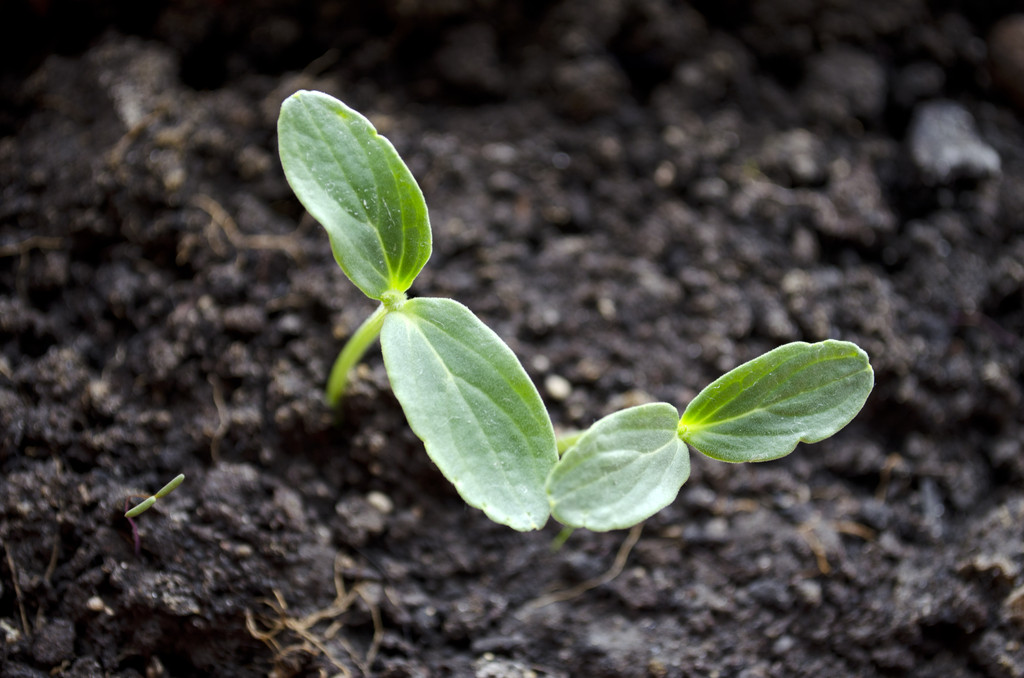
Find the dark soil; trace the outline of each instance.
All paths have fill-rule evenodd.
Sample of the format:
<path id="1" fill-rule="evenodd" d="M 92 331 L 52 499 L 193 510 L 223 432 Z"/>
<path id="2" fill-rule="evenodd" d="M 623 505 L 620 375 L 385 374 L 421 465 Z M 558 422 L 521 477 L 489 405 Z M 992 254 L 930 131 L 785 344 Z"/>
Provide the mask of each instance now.
<path id="1" fill-rule="evenodd" d="M 0 676 L 533 676 L 994 676 L 1024 677 L 1024 107 L 1023 20 L 1008 16 L 1016 2 L 697 0 L 690 6 L 663 0 L 297 2 L 14 2 L 2 5 L 0 113 Z M 720 372 L 783 342 L 831 337 L 856 341 L 871 354 L 878 384 L 863 413 L 837 437 L 770 464 L 733 466 L 698 457 L 676 503 L 647 522 L 634 547 L 625 533 L 575 533 L 557 553 L 550 548 L 558 526 L 521 535 L 465 506 L 428 460 L 391 394 L 378 354 L 370 352 L 337 425 L 320 391 L 341 342 L 373 308 L 335 265 L 325 235 L 293 198 L 276 159 L 275 121 L 281 100 L 299 87 L 326 90 L 366 113 L 396 145 L 421 183 L 431 209 L 436 251 L 412 292 L 456 298 L 473 309 L 512 345 L 548 400 L 557 427 L 580 427 L 621 406 L 658 398 L 681 406 Z M 142 552 L 135 555 L 124 501 L 153 491 L 181 471 L 186 483 L 139 519 Z M 977 129 L 951 133 L 921 112 L 940 99 Z M 604 583 L 557 603 L 547 595 L 603 577 Z"/>

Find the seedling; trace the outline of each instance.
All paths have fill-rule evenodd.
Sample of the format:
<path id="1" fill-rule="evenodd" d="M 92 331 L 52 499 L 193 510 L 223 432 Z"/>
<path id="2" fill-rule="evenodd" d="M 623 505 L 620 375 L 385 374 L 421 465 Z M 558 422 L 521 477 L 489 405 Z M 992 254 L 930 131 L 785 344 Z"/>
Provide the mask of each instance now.
<path id="1" fill-rule="evenodd" d="M 601 531 L 631 527 L 673 502 L 690 471 L 688 445 L 708 456 L 727 462 L 764 461 L 787 455 L 801 442 L 816 442 L 833 435 L 856 416 L 874 385 L 868 355 L 853 343 L 829 340 L 813 344 L 796 342 L 781 346 L 725 374 L 700 392 L 681 415 L 668 402 L 643 405 L 612 413 L 584 431 L 557 440 L 539 393 L 510 348 L 465 306 L 449 298 L 408 298 L 406 293 L 431 254 L 431 232 L 423 193 L 393 146 L 360 114 L 324 92 L 299 91 L 284 101 L 278 123 L 280 157 L 288 181 L 304 207 L 327 230 L 336 262 L 357 287 L 380 304 L 344 345 L 328 377 L 327 403 L 337 406 L 346 388 L 349 372 L 379 336 L 391 386 L 414 432 L 423 440 L 426 452 L 467 503 L 484 511 L 492 520 L 522 531 L 541 528 L 551 516 L 568 527 Z"/>
<path id="2" fill-rule="evenodd" d="M 153 495 L 144 498 L 140 497 L 128 497 L 125 501 L 125 517 L 131 526 L 135 552 L 136 556 L 140 553 L 141 547 L 141 542 L 136 524 L 133 518 L 135 518 L 153 506 L 157 500 L 164 497 L 175 489 L 182 483 L 185 478 L 184 474 L 179 474 Z M 133 508 L 129 509 L 130 500 L 134 498 L 142 498 L 143 500 Z"/>

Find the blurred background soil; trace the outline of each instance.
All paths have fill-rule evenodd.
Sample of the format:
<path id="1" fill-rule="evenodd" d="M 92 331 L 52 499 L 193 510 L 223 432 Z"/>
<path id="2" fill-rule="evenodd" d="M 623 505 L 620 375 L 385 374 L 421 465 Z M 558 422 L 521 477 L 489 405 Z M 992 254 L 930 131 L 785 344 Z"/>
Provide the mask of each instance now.
<path id="1" fill-rule="evenodd" d="M 0 678 L 60 676 L 713 676 L 741 678 L 811 676 L 1024 677 L 1024 377 L 1024 16 L 1018 3 L 903 0 L 650 0 L 295 2 L 6 0 L 0 14 Z M 435 252 L 412 292 L 454 297 L 473 309 L 515 348 L 562 428 L 581 427 L 619 407 L 657 399 L 683 406 L 716 375 L 783 342 L 831 337 L 855 341 L 871 353 L 878 385 L 861 415 L 835 438 L 768 464 L 732 466 L 698 457 L 677 501 L 634 533 L 576 533 L 554 553 L 555 524 L 538 533 L 518 534 L 467 508 L 427 459 L 391 394 L 377 353 L 370 351 L 337 423 L 320 392 L 338 347 L 373 308 L 336 267 L 325 234 L 302 210 L 286 185 L 276 155 L 276 115 L 282 99 L 299 88 L 321 88 L 362 111 L 393 141 L 420 182 L 431 210 Z M 154 491 L 181 471 L 186 483 L 140 518 L 141 554 L 134 552 L 124 501 Z M 604 583 L 555 603 L 550 594 L 597 580 Z"/>

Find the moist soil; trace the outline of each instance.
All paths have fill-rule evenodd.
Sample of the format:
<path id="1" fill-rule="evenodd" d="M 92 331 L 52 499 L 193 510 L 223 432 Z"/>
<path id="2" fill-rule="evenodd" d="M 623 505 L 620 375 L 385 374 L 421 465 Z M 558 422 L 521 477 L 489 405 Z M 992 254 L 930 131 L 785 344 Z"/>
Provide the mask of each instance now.
<path id="1" fill-rule="evenodd" d="M 0 80 L 0 676 L 779 676 L 1024 677 L 1024 416 L 1024 130 L 1021 28 L 1012 2 L 771 1 L 565 0 L 558 2 L 209 3 L 16 2 L 5 4 Z M 540 388 L 560 431 L 583 427 L 619 407 L 657 399 L 683 406 L 719 373 L 784 342 L 832 337 L 857 342 L 871 354 L 877 385 L 863 412 L 836 437 L 769 464 L 727 465 L 694 454 L 692 475 L 674 503 L 633 532 L 577 533 L 553 550 L 558 525 L 518 534 L 464 505 L 406 425 L 376 351 L 369 352 L 338 415 L 325 407 L 321 389 L 340 344 L 374 308 L 336 267 L 325 234 L 291 195 L 276 157 L 276 117 L 282 98 L 300 88 L 324 89 L 367 114 L 400 151 L 427 195 L 435 252 L 411 293 L 455 298 L 469 306 L 510 344 Z M 180 472 L 185 484 L 137 519 L 139 550 L 123 511 Z M 938 101 L 968 121 L 951 132 L 919 113 Z"/>

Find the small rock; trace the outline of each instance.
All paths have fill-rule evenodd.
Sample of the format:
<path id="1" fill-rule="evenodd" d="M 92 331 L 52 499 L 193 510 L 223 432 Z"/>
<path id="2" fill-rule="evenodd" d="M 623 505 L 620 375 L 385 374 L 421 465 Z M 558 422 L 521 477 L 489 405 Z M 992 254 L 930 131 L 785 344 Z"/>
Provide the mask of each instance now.
<path id="1" fill-rule="evenodd" d="M 390 499 L 382 495 L 373 497 L 353 496 L 340 501 L 335 505 L 335 510 L 340 519 L 337 526 L 345 542 L 352 546 L 359 547 L 365 545 L 370 538 L 384 532 L 387 526 L 387 513 L 384 509 L 382 498 L 390 505 Z"/>
<path id="2" fill-rule="evenodd" d="M 120 409 L 123 404 L 124 399 L 121 392 L 113 388 L 109 380 L 102 378 L 91 379 L 87 385 L 85 393 L 87 404 L 97 413 L 106 417 L 113 417 Z"/>
<path id="3" fill-rule="evenodd" d="M 474 669 L 476 678 L 536 678 L 539 674 L 527 665 L 515 661 L 497 658 L 494 654 L 487 652 L 480 657 L 475 664 Z"/>
<path id="4" fill-rule="evenodd" d="M 723 179 L 719 177 L 708 177 L 697 180 L 692 187 L 693 197 L 697 202 L 707 204 L 717 204 L 729 196 L 730 189 L 728 183 Z"/>
<path id="5" fill-rule="evenodd" d="M 560 401 L 566 400 L 571 395 L 572 389 L 571 383 L 563 377 L 555 374 L 551 374 L 546 377 L 544 383 L 547 393 L 554 399 Z"/>
<path id="6" fill-rule="evenodd" d="M 1012 591 L 1006 598 L 1004 602 L 1004 606 L 1008 617 L 1015 622 L 1019 624 L 1024 624 L 1024 587 L 1018 587 Z"/>
<path id="7" fill-rule="evenodd" d="M 488 180 L 488 186 L 495 194 L 510 195 L 514 194 L 521 188 L 522 182 L 515 173 L 504 170 L 500 170 L 491 174 Z"/>
<path id="8" fill-rule="evenodd" d="M 818 185 L 824 182 L 828 175 L 827 154 L 824 144 L 818 137 L 805 129 L 794 129 L 773 136 L 767 139 L 758 157 L 763 170 L 772 177 L 792 186 Z"/>
<path id="9" fill-rule="evenodd" d="M 675 179 L 677 174 L 676 167 L 669 161 L 663 161 L 656 169 L 653 177 L 656 185 L 662 188 L 667 188 L 671 186 Z"/>
<path id="10" fill-rule="evenodd" d="M 797 582 L 794 587 L 796 593 L 803 604 L 813 607 L 820 605 L 822 601 L 822 588 L 820 583 L 813 579 L 804 579 Z"/>
<path id="11" fill-rule="evenodd" d="M 247 334 L 256 334 L 264 328 L 266 319 L 264 310 L 260 306 L 253 304 L 245 304 L 224 309 L 223 322 L 225 330 Z"/>
<path id="12" fill-rule="evenodd" d="M 482 157 L 491 163 L 498 165 L 508 166 L 513 164 L 519 156 L 519 152 L 514 145 L 505 143 L 496 142 L 484 145 L 481 150 Z"/>
<path id="13" fill-rule="evenodd" d="M 960 105 L 950 101 L 941 100 L 924 103 L 916 107 L 910 125 L 908 139 L 912 159 L 921 172 L 926 182 L 930 184 L 947 184 L 959 179 L 978 180 L 998 175 L 1001 168 L 1000 158 L 996 151 L 979 137 L 974 120 L 970 113 Z"/>
<path id="14" fill-rule="evenodd" d="M 33 640 L 32 651 L 33 658 L 40 664 L 48 666 L 55 666 L 74 657 L 75 630 L 74 625 L 71 621 L 64 619 L 55 619 L 45 625 L 38 631 Z"/>
<path id="15" fill-rule="evenodd" d="M 991 31 L 988 40 L 989 64 L 994 83 L 1004 91 L 1020 110 L 1024 112 L 1024 13 L 1005 17 L 999 21 Z"/>
<path id="16" fill-rule="evenodd" d="M 785 655 L 791 651 L 796 644 L 795 639 L 789 635 L 781 635 L 772 645 L 772 653 L 779 656 Z"/>
<path id="17" fill-rule="evenodd" d="M 394 508 L 393 502 L 388 495 L 378 491 L 372 491 L 367 494 L 366 499 L 368 504 L 382 514 L 389 515 L 393 512 Z"/>
<path id="18" fill-rule="evenodd" d="M 769 606 L 779 610 L 789 610 L 793 605 L 794 599 L 786 584 L 774 579 L 767 578 L 755 581 L 748 585 L 747 591 L 754 600 L 763 605 Z"/>

